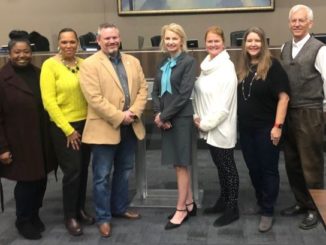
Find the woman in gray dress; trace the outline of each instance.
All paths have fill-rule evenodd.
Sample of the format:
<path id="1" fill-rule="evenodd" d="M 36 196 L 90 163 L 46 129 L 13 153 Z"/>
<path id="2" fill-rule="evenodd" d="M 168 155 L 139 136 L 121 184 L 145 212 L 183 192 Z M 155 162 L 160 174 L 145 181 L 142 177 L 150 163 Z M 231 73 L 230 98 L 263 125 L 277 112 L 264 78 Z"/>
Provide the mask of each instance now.
<path id="1" fill-rule="evenodd" d="M 155 115 L 154 123 L 162 132 L 162 160 L 163 164 L 173 164 L 176 171 L 178 190 L 178 198 L 175 212 L 169 216 L 170 221 L 166 224 L 165 229 L 172 229 L 178 227 L 191 216 L 196 215 L 197 206 L 194 202 L 191 187 L 191 181 L 190 172 L 188 168 L 191 163 L 191 147 L 193 124 L 193 108 L 190 98 L 196 78 L 196 63 L 194 58 L 186 53 L 186 35 L 182 27 L 174 23 L 162 27 L 161 36 L 161 46 L 163 51 L 167 52 L 167 57 L 163 59 L 158 68 L 153 87 L 152 97 L 153 99 L 153 108 Z"/>

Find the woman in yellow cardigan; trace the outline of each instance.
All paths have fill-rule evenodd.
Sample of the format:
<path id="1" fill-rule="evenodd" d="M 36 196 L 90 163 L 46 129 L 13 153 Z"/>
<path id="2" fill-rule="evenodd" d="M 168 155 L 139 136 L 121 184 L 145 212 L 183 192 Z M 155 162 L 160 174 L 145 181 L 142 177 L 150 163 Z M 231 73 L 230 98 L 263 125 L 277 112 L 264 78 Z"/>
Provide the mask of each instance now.
<path id="1" fill-rule="evenodd" d="M 90 224 L 94 224 L 94 218 L 88 215 L 84 210 L 85 205 L 88 169 L 90 158 L 90 151 L 87 145 L 81 144 L 81 137 L 85 122 L 87 111 L 87 104 L 80 89 L 78 76 L 79 66 L 83 59 L 76 57 L 76 53 L 78 46 L 78 38 L 76 32 L 70 28 L 64 28 L 59 33 L 58 38 L 59 52 L 45 61 L 42 66 L 41 73 L 41 91 L 43 103 L 51 118 L 51 134 L 59 164 L 63 174 L 63 204 L 65 223 L 66 228 L 71 235 L 77 236 L 83 234 L 81 223 Z"/>

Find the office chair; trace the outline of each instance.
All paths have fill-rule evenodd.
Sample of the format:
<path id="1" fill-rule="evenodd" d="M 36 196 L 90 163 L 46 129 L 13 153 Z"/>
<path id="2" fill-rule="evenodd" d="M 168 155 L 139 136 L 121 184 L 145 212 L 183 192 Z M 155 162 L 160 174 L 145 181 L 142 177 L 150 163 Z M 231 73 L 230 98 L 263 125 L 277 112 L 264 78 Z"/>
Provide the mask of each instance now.
<path id="1" fill-rule="evenodd" d="M 246 31 L 243 30 L 239 31 L 235 31 L 230 33 L 230 38 L 231 46 L 241 46 L 242 44 L 243 37 L 245 32 Z"/>
<path id="2" fill-rule="evenodd" d="M 46 37 L 35 31 L 32 31 L 29 35 L 29 40 L 31 44 L 34 44 L 34 51 L 49 51 L 50 49 L 50 45 L 48 39 Z"/>
<path id="3" fill-rule="evenodd" d="M 198 40 L 194 39 L 191 39 L 186 41 L 187 47 L 187 48 L 191 49 L 196 48 L 198 48 Z"/>
<path id="4" fill-rule="evenodd" d="M 157 35 L 150 38 L 152 47 L 159 47 L 161 40 L 161 36 L 159 35 Z"/>
<path id="5" fill-rule="evenodd" d="M 317 39 L 318 40 L 324 43 L 325 45 L 326 43 L 326 33 L 312 33 L 311 35 Z"/>
<path id="6" fill-rule="evenodd" d="M 89 32 L 83 35 L 79 36 L 80 45 L 81 49 L 85 50 L 86 51 L 95 51 L 99 49 L 96 39 L 96 34 L 92 32 Z"/>

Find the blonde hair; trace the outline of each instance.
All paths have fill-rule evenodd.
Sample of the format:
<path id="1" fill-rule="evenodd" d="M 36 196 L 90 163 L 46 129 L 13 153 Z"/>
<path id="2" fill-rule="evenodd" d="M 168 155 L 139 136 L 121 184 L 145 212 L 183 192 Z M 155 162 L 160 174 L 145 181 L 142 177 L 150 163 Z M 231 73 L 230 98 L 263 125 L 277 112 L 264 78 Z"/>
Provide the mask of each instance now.
<path id="1" fill-rule="evenodd" d="M 251 62 L 251 58 L 245 48 L 247 38 L 250 33 L 256 33 L 259 37 L 261 41 L 261 48 L 258 59 L 258 63 L 256 75 L 256 78 L 259 79 L 265 80 L 270 67 L 272 63 L 272 57 L 270 52 L 268 46 L 265 33 L 262 28 L 258 27 L 252 27 L 248 29 L 247 29 L 244 35 L 242 45 L 242 51 L 241 56 L 239 60 L 238 71 L 237 73 L 239 81 L 241 81 L 246 77 L 249 75 L 250 68 Z"/>
<path id="2" fill-rule="evenodd" d="M 161 30 L 161 38 L 160 47 L 163 52 L 166 52 L 166 49 L 164 44 L 164 40 L 166 31 L 169 31 L 173 32 L 178 35 L 181 39 L 182 44 L 181 46 L 181 50 L 186 52 L 187 50 L 187 44 L 186 46 L 187 37 L 185 32 L 182 26 L 178 24 L 174 23 L 169 23 L 171 24 L 165 25 L 163 26 Z"/>

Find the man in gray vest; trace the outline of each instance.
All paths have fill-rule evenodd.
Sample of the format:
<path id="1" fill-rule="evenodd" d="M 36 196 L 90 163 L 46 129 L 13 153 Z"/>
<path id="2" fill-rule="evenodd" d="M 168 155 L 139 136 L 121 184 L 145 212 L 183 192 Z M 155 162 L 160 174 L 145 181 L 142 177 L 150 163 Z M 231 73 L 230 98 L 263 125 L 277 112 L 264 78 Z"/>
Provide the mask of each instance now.
<path id="1" fill-rule="evenodd" d="M 326 47 L 308 33 L 313 24 L 313 11 L 308 7 L 304 5 L 296 5 L 289 11 L 289 27 L 293 36 L 293 40 L 286 42 L 283 47 L 281 55 L 284 67 L 287 72 L 289 78 L 291 91 L 291 96 L 287 118 L 288 127 L 285 136 L 284 154 L 288 179 L 296 200 L 296 204 L 281 211 L 281 215 L 288 216 L 293 216 L 303 213 L 307 214 L 298 226 L 302 229 L 310 229 L 315 227 L 318 222 L 316 211 L 308 191 L 310 189 L 322 189 L 324 185 L 324 178 L 323 140 L 324 130 L 323 104 L 326 87 L 325 83 L 326 79 Z"/>

